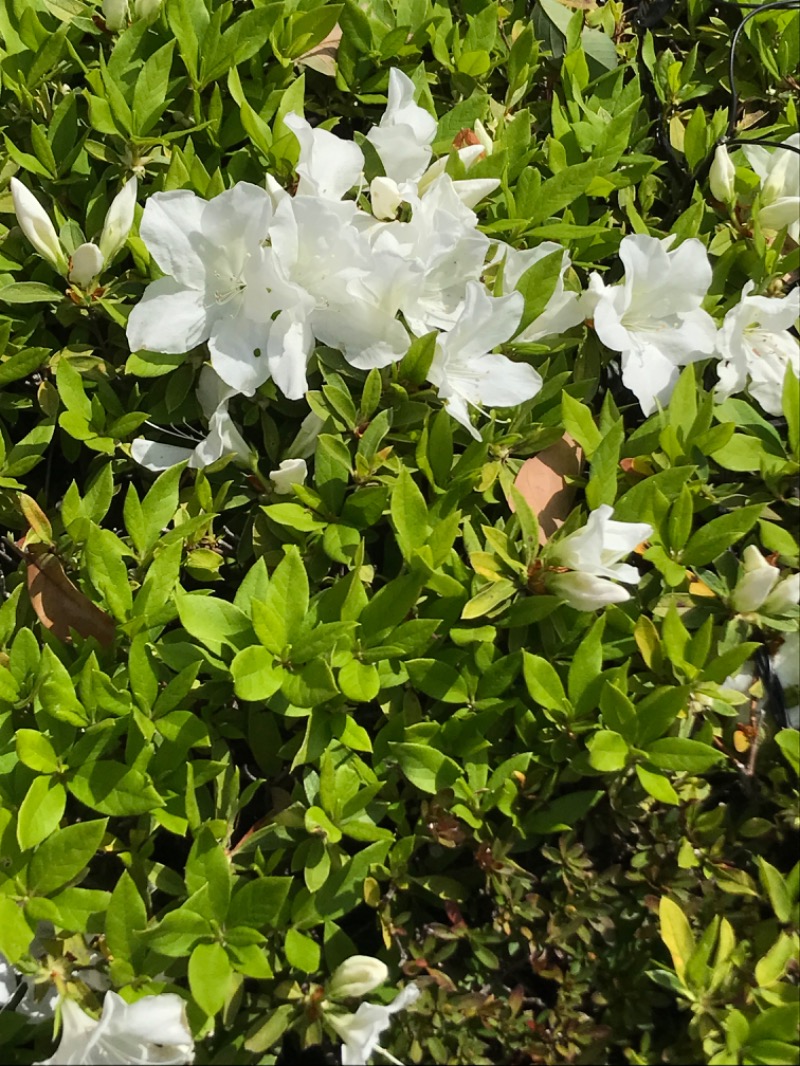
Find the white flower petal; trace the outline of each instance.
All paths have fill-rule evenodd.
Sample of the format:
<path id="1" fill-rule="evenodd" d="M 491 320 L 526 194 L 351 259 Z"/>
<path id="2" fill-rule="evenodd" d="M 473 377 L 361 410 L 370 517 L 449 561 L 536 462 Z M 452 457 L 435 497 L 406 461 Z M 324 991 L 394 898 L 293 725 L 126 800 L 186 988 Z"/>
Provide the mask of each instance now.
<path id="1" fill-rule="evenodd" d="M 181 462 L 191 459 L 194 453 L 193 449 L 150 441 L 145 438 L 136 438 L 131 443 L 131 456 L 139 464 L 152 471 L 163 471 Z"/>
<path id="2" fill-rule="evenodd" d="M 208 339 L 210 326 L 202 292 L 186 287 L 180 282 L 168 276 L 150 284 L 139 302 L 132 310 L 127 323 L 127 339 L 132 351 L 145 350 L 170 354 L 178 354 L 186 352 Z"/>

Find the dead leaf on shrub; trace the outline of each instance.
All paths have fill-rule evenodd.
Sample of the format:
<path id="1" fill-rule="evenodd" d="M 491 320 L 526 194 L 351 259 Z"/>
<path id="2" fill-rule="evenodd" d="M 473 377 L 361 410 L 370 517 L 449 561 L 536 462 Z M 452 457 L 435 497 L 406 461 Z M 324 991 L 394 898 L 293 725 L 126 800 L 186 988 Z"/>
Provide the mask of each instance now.
<path id="1" fill-rule="evenodd" d="M 583 459 L 582 449 L 568 433 L 562 439 L 526 461 L 521 468 L 514 483 L 538 518 L 540 543 L 544 544 L 564 522 L 571 510 L 576 486 L 568 483 L 567 478 L 573 478 L 580 473 Z M 509 506 L 514 510 L 513 502 L 509 500 Z"/>
<path id="2" fill-rule="evenodd" d="M 316 46 L 298 58 L 297 62 L 329 77 L 335 77 L 337 68 L 336 62 L 339 44 L 342 36 L 342 29 L 337 23 L 326 37 Z"/>
<path id="3" fill-rule="evenodd" d="M 41 549 L 45 546 L 31 545 L 25 552 L 27 567 L 27 585 L 32 605 L 42 624 L 64 643 L 72 642 L 71 629 L 85 638 L 94 637 L 105 648 L 114 642 L 115 622 L 71 582 L 65 573 L 60 560 L 50 552 Z"/>

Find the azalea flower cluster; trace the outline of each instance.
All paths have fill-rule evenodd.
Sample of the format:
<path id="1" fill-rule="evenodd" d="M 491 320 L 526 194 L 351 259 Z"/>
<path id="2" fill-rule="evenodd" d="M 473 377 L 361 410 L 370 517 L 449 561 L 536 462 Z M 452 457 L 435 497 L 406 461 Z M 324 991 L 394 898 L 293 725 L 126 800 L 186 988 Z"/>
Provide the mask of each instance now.
<path id="1" fill-rule="evenodd" d="M 437 345 L 429 376 L 452 414 L 477 438 L 469 408 L 514 406 L 538 393 L 542 378 L 528 365 L 491 352 L 517 334 L 525 304 L 520 292 L 492 297 L 481 280 L 492 251 L 496 260 L 503 255 L 478 228 L 473 206 L 499 184 L 496 179 L 453 180 L 445 171 L 446 157 L 430 165 L 437 126 L 434 116 L 414 102 L 414 84 L 398 70 L 390 72 L 388 105 L 379 125 L 366 134 L 386 172 L 370 182 L 371 214 L 346 195 L 364 188 L 365 155 L 358 146 L 291 113 L 284 121 L 299 143 L 296 192 L 292 196 L 268 175 L 265 188 L 242 182 L 208 202 L 187 191 L 156 193 L 146 202 L 139 233 L 163 277 L 149 285 L 127 322 L 130 348 L 177 354 L 207 343 L 211 366 L 229 392 L 251 396 L 270 378 L 288 399 L 301 399 L 308 388 L 307 367 L 317 345 L 338 348 L 351 365 L 362 370 L 385 367 L 403 358 L 414 338 L 437 331 Z M 566 295 L 561 285 L 549 310 L 550 329 L 581 321 L 576 294 Z M 481 142 L 457 150 L 463 165 L 469 168 L 486 150 Z M 518 277 L 537 253 L 511 253 L 510 275 Z M 238 441 L 230 440 L 230 451 L 240 453 Z"/>
<path id="2" fill-rule="evenodd" d="M 123 1066 L 179 1066 L 193 1063 L 195 1056 L 194 1041 L 187 1020 L 184 1001 L 173 992 L 146 996 L 130 1004 L 112 990 L 105 993 L 100 1019 L 94 1018 L 72 999 L 60 996 L 52 986 L 40 1003 L 33 1000 L 33 983 L 27 982 L 24 997 L 15 996 L 18 980 L 26 981 L 0 954 L 0 1010 L 15 998 L 19 1009 L 33 1024 L 52 1019 L 56 1010 L 60 1011 L 61 1039 L 53 1055 L 36 1066 L 102 1066 L 113 1063 Z M 370 956 L 354 955 L 342 962 L 325 985 L 321 1006 L 323 1021 L 333 1037 L 341 1041 L 342 1066 L 366 1066 L 376 1051 L 392 1063 L 398 1061 L 379 1044 L 382 1033 L 389 1028 L 394 1015 L 414 1003 L 421 995 L 417 985 L 409 984 L 387 1005 L 362 1002 L 354 1013 L 346 1012 L 341 1005 L 343 1000 L 362 999 L 387 981 L 390 972 L 383 962 Z"/>

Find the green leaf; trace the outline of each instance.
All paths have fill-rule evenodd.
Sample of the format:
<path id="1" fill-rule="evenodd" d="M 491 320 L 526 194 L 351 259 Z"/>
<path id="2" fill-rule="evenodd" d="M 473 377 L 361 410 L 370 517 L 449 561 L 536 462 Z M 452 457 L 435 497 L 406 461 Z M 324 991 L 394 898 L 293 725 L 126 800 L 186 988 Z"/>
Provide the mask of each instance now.
<path id="1" fill-rule="evenodd" d="M 403 773 L 414 786 L 425 792 L 433 794 L 444 788 L 450 787 L 462 776 L 460 768 L 453 760 L 434 748 L 423 744 L 413 743 L 391 743 L 390 750 L 393 758 L 397 760 Z"/>
<path id="2" fill-rule="evenodd" d="M 287 932 L 284 947 L 286 958 L 290 965 L 307 974 L 315 973 L 319 969 L 321 958 L 321 952 L 319 944 L 308 936 L 291 927 Z"/>
<path id="3" fill-rule="evenodd" d="M 4 894 L 0 899 L 0 951 L 12 965 L 20 960 L 23 956 L 27 954 L 34 934 L 25 917 L 23 911 L 14 900 Z"/>
<path id="4" fill-rule="evenodd" d="M 119 817 L 143 814 L 164 806 L 164 801 L 140 770 L 112 760 L 99 760 L 82 766 L 68 782 L 69 791 L 85 805 L 101 813 Z"/>
<path id="5" fill-rule="evenodd" d="M 132 122 L 135 134 L 139 137 L 145 136 L 152 128 L 168 104 L 168 88 L 175 40 L 171 40 L 152 54 L 142 67 L 135 84 L 133 99 L 133 117 Z"/>
<path id="6" fill-rule="evenodd" d="M 397 535 L 398 544 L 405 559 L 410 560 L 416 550 L 425 544 L 430 533 L 430 526 L 428 522 L 428 510 L 423 496 L 406 467 L 402 467 L 391 493 L 390 512 Z"/>
<path id="7" fill-rule="evenodd" d="M 176 600 L 180 621 L 187 632 L 215 654 L 220 654 L 223 644 L 238 650 L 242 645 L 252 644 L 252 628 L 249 618 L 238 608 L 227 601 L 198 594 L 176 593 Z"/>
<path id="8" fill-rule="evenodd" d="M 147 912 L 145 904 L 130 874 L 124 869 L 112 893 L 106 914 L 105 931 L 108 948 L 115 959 L 123 959 L 134 965 L 142 949 L 140 938 L 135 934 L 147 928 Z"/>
<path id="9" fill-rule="evenodd" d="M 609 730 L 599 730 L 588 740 L 589 759 L 590 765 L 595 769 L 601 772 L 616 772 L 626 765 L 629 748 L 624 738 L 617 733 Z"/>
<path id="10" fill-rule="evenodd" d="M 12 304 L 48 303 L 61 302 L 64 298 L 64 294 L 42 283 L 36 282 L 18 282 L 8 284 L 0 288 L 0 301 Z"/>
<path id="11" fill-rule="evenodd" d="M 252 646 L 244 649 L 235 656 L 231 665 L 231 669 L 236 695 L 243 700 L 259 702 L 267 699 L 281 688 L 282 673 L 274 669 L 274 655 L 263 646 Z"/>
<path id="12" fill-rule="evenodd" d="M 523 650 L 523 674 L 530 696 L 543 707 L 552 710 L 565 711 L 566 695 L 561 681 L 553 666 L 545 659 Z"/>
<path id="13" fill-rule="evenodd" d="M 17 755 L 21 762 L 30 768 L 38 772 L 48 774 L 56 772 L 59 767 L 59 760 L 49 740 L 41 733 L 36 730 L 26 729 L 20 729 L 15 733 Z"/>
<path id="14" fill-rule="evenodd" d="M 699 741 L 677 737 L 668 737 L 655 741 L 646 748 L 649 761 L 659 769 L 697 773 L 701 773 L 725 758 L 723 753 Z"/>
<path id="15" fill-rule="evenodd" d="M 542 834 L 567 831 L 573 828 L 605 794 L 604 789 L 594 791 L 578 791 L 559 797 L 546 805 L 543 809 L 535 811 L 524 819 L 524 832 Z"/>
<path id="16" fill-rule="evenodd" d="M 87 866 L 99 847 L 105 832 L 107 819 L 83 822 L 59 830 L 39 845 L 29 865 L 27 880 L 30 891 L 36 895 L 47 895 L 76 878 Z"/>
<path id="17" fill-rule="evenodd" d="M 668 949 L 672 958 L 674 968 L 679 978 L 683 978 L 687 964 L 693 953 L 695 945 L 690 926 L 682 908 L 668 897 L 662 897 L 659 906 L 659 913 L 661 937 Z"/>
<path id="18" fill-rule="evenodd" d="M 257 929 L 275 928 L 290 892 L 293 879 L 289 877 L 279 877 L 259 877 L 241 884 L 241 878 L 237 879 L 237 885 L 234 891 L 228 913 L 228 924 L 232 926 L 239 925 L 247 925 Z"/>
<path id="19" fill-rule="evenodd" d="M 692 566 L 706 565 L 750 531 L 758 520 L 763 510 L 762 503 L 748 506 L 710 520 L 699 528 L 691 537 L 683 553 L 683 561 Z"/>
<path id="20" fill-rule="evenodd" d="M 377 669 L 373 664 L 363 663 L 354 659 L 341 668 L 338 674 L 338 684 L 342 693 L 348 700 L 358 703 L 367 703 L 375 699 L 380 689 L 380 677 Z"/>
<path id="21" fill-rule="evenodd" d="M 39 776 L 32 782 L 20 806 L 17 818 L 17 841 L 23 850 L 33 849 L 56 830 L 64 813 L 66 805 L 66 790 L 60 782 L 45 776 Z"/>
<path id="22" fill-rule="evenodd" d="M 669 780 L 660 773 L 656 773 L 637 764 L 635 768 L 637 776 L 643 788 L 652 796 L 660 802 L 679 806 L 680 801 L 679 797 Z"/>
<path id="23" fill-rule="evenodd" d="M 759 868 L 759 873 L 762 884 L 768 896 L 774 912 L 779 922 L 786 923 L 790 920 L 793 908 L 790 894 L 784 879 L 778 870 L 761 856 L 757 856 L 757 860 Z"/>
<path id="24" fill-rule="evenodd" d="M 412 683 L 424 693 L 441 702 L 462 704 L 469 701 L 470 695 L 465 678 L 452 667 L 441 661 L 430 659 L 416 659 L 407 661 L 406 666 Z"/>
<path id="25" fill-rule="evenodd" d="M 206 944 L 202 943 L 195 946 L 189 959 L 188 970 L 189 987 L 194 1000 L 207 1015 L 212 1016 L 222 1008 L 226 1001 L 231 983 L 232 971 L 230 961 L 222 945 L 218 943 Z"/>
<path id="26" fill-rule="evenodd" d="M 91 522 L 84 550 L 84 555 L 90 579 L 95 588 L 100 592 L 114 617 L 119 621 L 125 621 L 130 615 L 132 607 L 132 593 L 128 578 L 127 567 L 123 558 L 129 552 L 118 537 L 109 529 L 102 528 Z"/>
<path id="27" fill-rule="evenodd" d="M 561 397 L 562 419 L 565 429 L 581 446 L 587 458 L 591 460 L 594 452 L 602 440 L 602 435 L 595 423 L 589 408 L 564 392 Z"/>

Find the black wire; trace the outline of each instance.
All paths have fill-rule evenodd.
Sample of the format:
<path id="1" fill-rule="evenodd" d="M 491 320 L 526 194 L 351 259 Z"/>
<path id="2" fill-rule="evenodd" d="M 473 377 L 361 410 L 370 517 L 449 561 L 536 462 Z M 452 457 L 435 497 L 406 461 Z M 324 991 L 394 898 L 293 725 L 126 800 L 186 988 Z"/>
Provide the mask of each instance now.
<path id="1" fill-rule="evenodd" d="M 717 143 L 720 144 L 730 142 L 735 131 L 736 121 L 736 115 L 739 103 L 735 72 L 735 56 L 737 44 L 741 33 L 745 25 L 753 18 L 759 14 L 770 10 L 800 10 L 800 0 L 772 0 L 756 7 L 744 16 L 734 33 L 731 43 L 729 62 L 729 78 L 731 99 L 729 106 L 727 135 Z M 765 143 L 758 140 L 747 141 L 752 144 Z M 782 147 L 788 147 L 792 150 L 799 151 L 791 146 L 778 145 Z"/>

